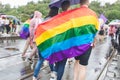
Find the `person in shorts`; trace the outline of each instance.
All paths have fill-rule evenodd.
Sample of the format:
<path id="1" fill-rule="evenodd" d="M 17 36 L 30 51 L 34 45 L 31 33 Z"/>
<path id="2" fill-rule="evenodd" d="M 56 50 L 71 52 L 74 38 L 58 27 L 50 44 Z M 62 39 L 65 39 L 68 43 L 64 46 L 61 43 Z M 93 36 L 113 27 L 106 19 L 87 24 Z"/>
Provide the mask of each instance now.
<path id="1" fill-rule="evenodd" d="M 85 80 L 86 76 L 86 72 L 88 63 L 91 53 L 92 49 L 95 45 L 96 38 L 93 39 L 95 40 L 91 43 L 91 47 L 90 45 L 88 49 L 85 50 L 87 51 L 83 51 L 85 52 L 80 55 L 75 57 L 74 71 L 74 79 L 72 80 Z M 91 11 L 96 15 L 96 14 L 94 11 L 88 8 L 89 2 L 89 0 L 80 0 L 80 7 L 81 9 L 82 7 L 81 12 L 83 8 L 85 10 L 87 11 L 85 12 L 86 14 L 88 10 L 88 12 Z M 89 14 L 90 14 L 90 13 L 89 12 Z M 84 17 L 84 16 L 83 15 L 83 17 Z M 96 17 L 97 17 L 98 16 L 96 16 Z M 86 21 L 87 21 L 87 20 L 86 19 Z M 96 23 L 97 23 L 97 22 L 96 21 Z M 88 27 L 89 27 L 89 26 L 88 25 Z"/>

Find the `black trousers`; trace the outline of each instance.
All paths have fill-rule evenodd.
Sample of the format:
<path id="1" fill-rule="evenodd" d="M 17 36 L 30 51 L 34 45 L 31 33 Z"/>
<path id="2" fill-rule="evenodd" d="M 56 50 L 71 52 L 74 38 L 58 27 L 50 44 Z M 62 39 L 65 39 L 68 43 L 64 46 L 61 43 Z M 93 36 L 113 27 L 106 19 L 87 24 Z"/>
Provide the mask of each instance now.
<path id="1" fill-rule="evenodd" d="M 10 33 L 10 29 L 9 25 L 5 25 L 6 29 L 6 30 L 7 35 L 9 31 Z"/>

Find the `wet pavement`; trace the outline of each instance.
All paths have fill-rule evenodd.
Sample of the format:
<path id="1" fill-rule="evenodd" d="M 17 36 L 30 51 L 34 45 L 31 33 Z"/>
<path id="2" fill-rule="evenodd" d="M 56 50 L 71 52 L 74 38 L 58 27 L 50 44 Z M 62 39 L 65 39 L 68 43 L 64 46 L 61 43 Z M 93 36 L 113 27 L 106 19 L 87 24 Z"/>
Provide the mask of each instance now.
<path id="1" fill-rule="evenodd" d="M 0 43 L 0 58 L 9 57 L 16 54 L 20 54 L 21 53 L 23 49 L 22 50 L 24 43 L 25 45 L 25 42 L 20 40 L 13 41 L 9 41 L 5 40 L 4 42 Z"/>
<path id="2" fill-rule="evenodd" d="M 116 56 L 115 54 L 108 65 L 107 70 L 106 68 L 106 73 L 104 79 L 105 80 L 120 80 L 120 55 L 117 54 L 119 52 L 116 51 Z"/>
<path id="3" fill-rule="evenodd" d="M 0 80 L 32 80 L 33 71 L 34 67 L 34 64 L 29 64 L 29 62 L 25 60 L 24 61 L 21 57 L 21 54 L 23 50 L 25 44 L 25 40 L 18 40 L 14 41 L 8 41 L 10 42 L 4 41 L 4 43 L 0 43 Z M 98 42 L 96 46 L 92 51 L 91 58 L 90 56 L 89 64 L 87 68 L 87 76 L 86 80 L 97 80 L 97 79 L 105 65 L 107 61 L 107 58 L 111 50 L 111 47 L 110 40 L 108 37 L 106 40 L 102 42 Z M 67 61 L 67 63 L 65 69 L 65 70 L 62 80 L 73 80 L 73 72 L 74 62 L 74 58 L 73 61 L 70 65 Z M 50 69 L 49 69 L 48 65 L 43 65 L 43 66 L 40 73 L 40 80 L 49 80 L 50 76 L 50 72 L 49 74 Z M 34 61 L 36 62 L 36 58 Z M 30 49 L 29 50 L 30 52 Z"/>

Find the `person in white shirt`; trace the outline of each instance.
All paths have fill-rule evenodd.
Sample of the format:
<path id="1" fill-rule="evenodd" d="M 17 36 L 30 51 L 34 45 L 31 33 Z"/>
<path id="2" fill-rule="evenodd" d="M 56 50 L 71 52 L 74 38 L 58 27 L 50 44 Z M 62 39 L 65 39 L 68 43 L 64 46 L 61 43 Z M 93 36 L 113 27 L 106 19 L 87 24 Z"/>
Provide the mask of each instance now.
<path id="1" fill-rule="evenodd" d="M 10 25 L 9 27 L 10 22 L 8 18 L 6 16 L 5 18 L 5 23 L 6 33 L 8 34 L 10 31 Z"/>

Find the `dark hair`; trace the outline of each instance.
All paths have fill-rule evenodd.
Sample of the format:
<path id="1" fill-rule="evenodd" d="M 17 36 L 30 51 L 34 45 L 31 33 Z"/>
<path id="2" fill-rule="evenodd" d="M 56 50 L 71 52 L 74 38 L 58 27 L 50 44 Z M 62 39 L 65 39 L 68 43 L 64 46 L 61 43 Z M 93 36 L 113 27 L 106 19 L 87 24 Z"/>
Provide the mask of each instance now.
<path id="1" fill-rule="evenodd" d="M 63 1 L 61 4 L 61 7 L 63 11 L 66 11 L 70 6 L 70 1 L 66 0 L 67 1 Z"/>
<path id="2" fill-rule="evenodd" d="M 86 2 L 90 0 L 80 0 L 80 4 L 82 5 L 86 3 Z"/>
<path id="3" fill-rule="evenodd" d="M 58 12 L 59 8 L 54 6 L 52 8 L 51 6 L 48 16 L 45 17 L 52 17 L 58 14 Z"/>
<path id="4" fill-rule="evenodd" d="M 30 17 L 31 20 L 34 16 L 34 14 L 31 14 Z"/>

